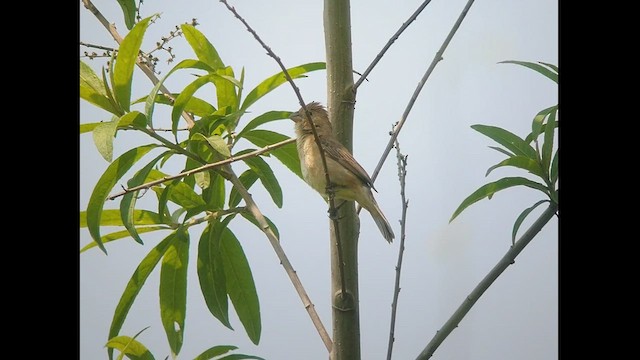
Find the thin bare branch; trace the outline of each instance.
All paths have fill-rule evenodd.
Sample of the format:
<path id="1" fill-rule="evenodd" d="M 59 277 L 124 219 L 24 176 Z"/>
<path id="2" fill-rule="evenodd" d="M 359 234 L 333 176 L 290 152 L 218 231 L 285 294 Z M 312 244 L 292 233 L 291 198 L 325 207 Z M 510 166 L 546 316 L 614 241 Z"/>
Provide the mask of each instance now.
<path id="1" fill-rule="evenodd" d="M 397 138 L 395 144 L 397 155 L 398 173 L 401 191 L 402 210 L 402 214 L 400 222 L 401 226 L 400 246 L 396 268 L 396 275 L 392 305 L 390 327 L 389 336 L 387 356 L 387 360 L 391 360 L 393 345 L 395 338 L 395 327 L 398 299 L 400 291 L 400 280 L 403 256 L 405 247 L 404 245 L 406 234 L 406 222 L 408 205 L 408 201 L 405 196 L 407 167 L 407 160 L 408 156 L 402 155 Z"/>
<path id="2" fill-rule="evenodd" d="M 423 76 L 415 90 L 404 112 L 400 121 L 396 125 L 392 133 L 388 143 L 371 177 L 374 182 L 389 153 L 393 147 L 394 143 L 402 128 L 416 100 L 422 89 L 438 62 L 443 59 L 442 55 L 465 17 L 474 1 L 475 0 L 469 0 L 459 16 L 456 22 L 453 26 L 447 37 L 437 52 L 429 67 Z"/>
<path id="3" fill-rule="evenodd" d="M 281 246 L 278 239 L 248 192 L 231 168 L 227 164 L 225 173 L 231 174 L 228 179 L 235 187 L 245 201 L 247 210 L 251 213 L 258 222 L 260 227 L 267 237 L 283 267 L 288 275 L 301 300 L 328 351 L 331 351 L 333 344 L 331 339 L 315 309 L 314 305 L 305 290 L 303 285 Z"/>
<path id="4" fill-rule="evenodd" d="M 353 89 L 354 93 L 364 80 L 366 80 L 367 76 L 373 69 L 381 59 L 386 52 L 391 46 L 399 37 L 404 30 L 413 22 L 422 11 L 432 0 L 425 0 L 411 16 L 403 24 L 398 30 L 389 40 L 382 50 L 378 53 L 373 61 L 365 71 L 354 85 Z"/>
<path id="5" fill-rule="evenodd" d="M 441 329 L 437 331 L 435 335 L 415 360 L 425 360 L 430 358 L 439 346 L 450 333 L 454 330 L 476 302 L 489 287 L 502 273 L 508 266 L 514 263 L 517 256 L 542 229 L 550 220 L 554 215 L 557 209 L 557 204 L 552 203 L 520 238 L 505 254 L 493 268 L 480 282 L 466 298 L 454 313 L 446 322 Z"/>
<path id="6" fill-rule="evenodd" d="M 90 0 L 82 0 L 84 5 L 98 20 L 109 32 L 117 43 L 120 44 L 123 39 L 117 31 L 114 24 L 108 22 L 108 21 Z M 136 64 L 147 76 L 151 81 L 155 86 L 159 81 L 152 69 L 145 63 L 137 59 Z M 187 128 L 192 128 L 195 123 L 193 117 L 187 112 L 183 110 L 182 116 L 187 123 Z M 173 101 L 175 100 L 170 91 L 163 85 L 159 88 L 162 93 Z"/>
<path id="7" fill-rule="evenodd" d="M 244 24 L 246 28 L 267 52 L 267 54 L 275 60 L 280 67 L 286 79 L 292 87 L 299 101 L 299 103 L 304 110 L 307 120 L 312 124 L 311 129 L 320 153 L 325 175 L 330 208 L 329 209 L 330 218 L 334 224 L 334 228 L 338 228 L 338 219 L 335 215 L 337 212 L 334 197 L 334 193 L 331 189 L 331 182 L 326 161 L 326 157 L 314 124 L 312 119 L 300 92 L 281 60 L 259 36 L 256 32 L 237 11 L 224 0 L 220 0 L 234 16 Z M 343 293 L 346 293 L 346 284 L 343 266 L 341 261 L 341 274 Z M 341 243 L 338 231 L 336 233 L 336 238 L 338 242 L 338 246 L 339 256 L 341 256 Z"/>
<path id="8" fill-rule="evenodd" d="M 113 200 L 128 193 L 141 190 L 146 189 L 159 184 L 188 176 L 218 167 L 230 164 L 234 162 L 248 158 L 257 156 L 264 153 L 288 144 L 295 142 L 295 138 L 291 138 L 242 155 L 233 157 L 233 156 L 221 161 L 204 165 L 200 167 L 171 176 L 169 176 L 134 187 L 125 190 L 107 198 L 109 200 Z"/>

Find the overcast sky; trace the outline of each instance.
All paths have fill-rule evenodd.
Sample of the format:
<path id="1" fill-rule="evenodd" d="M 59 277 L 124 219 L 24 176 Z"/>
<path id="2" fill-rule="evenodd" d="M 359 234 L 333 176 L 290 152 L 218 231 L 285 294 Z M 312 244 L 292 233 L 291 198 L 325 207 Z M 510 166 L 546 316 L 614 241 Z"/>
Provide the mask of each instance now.
<path id="1" fill-rule="evenodd" d="M 497 145 L 469 127 L 474 124 L 498 125 L 524 137 L 530 131 L 532 119 L 539 110 L 558 103 L 557 84 L 522 66 L 497 63 L 506 60 L 541 61 L 558 64 L 558 5 L 556 0 L 477 0 L 420 95 L 399 138 L 402 152 L 409 156 L 406 195 L 409 200 L 407 230 L 393 359 L 414 359 L 475 286 L 510 247 L 512 226 L 520 212 L 543 198 L 542 192 L 514 187 L 473 205 L 452 223 L 447 222 L 462 200 L 480 186 L 505 176 L 526 175 L 513 169 L 498 169 L 485 178 L 486 170 L 505 156 L 487 147 Z M 558 220 L 554 218 L 482 297 L 434 355 L 434 359 L 558 359 Z M 224 327 L 208 312 L 200 291 L 196 271 L 196 246 L 191 246 L 185 342 L 178 359 L 191 359 L 212 345 L 238 345 L 238 352 L 273 359 L 327 359 L 326 351 L 288 277 L 264 235 L 253 226 L 237 218 L 231 225 L 249 260 L 261 302 L 262 342 L 254 347 L 231 309 L 233 332 Z M 355 111 L 353 153 L 365 169 L 372 173 L 388 141 L 390 127 L 399 120 L 417 84 L 460 13 L 467 0 L 434 0 L 399 38 L 358 91 Z M 263 213 L 275 222 L 280 231 L 281 242 L 327 329 L 331 326 L 329 252 L 327 207 L 319 195 L 277 161 L 268 159 L 284 191 L 284 206 L 278 209 L 259 183 L 250 190 Z M 80 254 L 80 354 L 82 359 L 106 359 L 105 345 L 115 306 L 138 263 L 168 232 L 143 237 L 144 247 L 127 238 L 107 245 L 109 256 L 96 249 Z M 280 68 L 219 1 L 186 0 L 177 2 L 143 2 L 143 16 L 161 12 L 163 16 L 148 29 L 142 48 L 148 50 L 177 25 L 197 18 L 201 30 L 238 76 L 245 67 L 245 94 Z M 368 213 L 362 211 L 359 250 L 362 359 L 385 359 L 399 241 L 389 245 L 382 237 Z M 230 1 L 288 67 L 325 60 L 321 1 Z M 353 69 L 362 73 L 399 26 L 415 11 L 422 1 L 377 1 L 351 0 Z M 159 269 L 155 270 L 136 300 L 120 333 L 131 336 L 150 325 L 139 338 L 159 360 L 170 353 L 159 315 L 158 290 Z M 378 203 L 399 237 L 401 209 L 395 152 L 391 153 L 376 181 Z M 95 184 L 108 165 L 95 148 L 90 133 L 80 135 L 80 209 L 84 211 Z M 298 100 L 287 84 L 257 102 L 241 124 L 268 110 L 298 110 Z M 92 15 L 80 4 L 80 41 L 115 47 L 114 41 Z M 296 82 L 305 100 L 326 103 L 326 71 L 317 71 Z M 121 11 L 115 1 L 95 1 L 96 5 L 124 37 L 126 32 Z M 114 142 L 114 159 L 129 148 L 153 141 L 131 132 L 120 132 Z M 111 119 L 107 113 L 80 100 L 80 124 Z M 133 99 L 148 94 L 153 84 L 137 68 L 134 76 Z M 183 37 L 170 41 L 178 60 L 196 57 Z M 178 91 L 194 78 L 185 71 L 170 77 L 166 84 L 171 91 Z M 266 124 L 266 128 L 294 137 L 293 123 L 287 120 Z M 153 123 L 166 122 L 168 107 L 159 105 Z M 92 241 L 86 229 L 80 230 L 79 248 Z M 523 231 L 542 213 L 543 205 L 522 224 Z M 165 54 L 159 54 L 161 75 L 170 70 Z M 139 201 L 140 206 L 154 210 L 151 194 Z M 105 61 L 82 59 L 98 71 Z M 198 239 L 203 227 L 191 228 L 191 239 Z M 166 173 L 178 173 L 180 165 L 163 168 Z M 215 101 L 210 89 L 197 95 Z M 118 200 L 106 205 L 118 209 Z"/>

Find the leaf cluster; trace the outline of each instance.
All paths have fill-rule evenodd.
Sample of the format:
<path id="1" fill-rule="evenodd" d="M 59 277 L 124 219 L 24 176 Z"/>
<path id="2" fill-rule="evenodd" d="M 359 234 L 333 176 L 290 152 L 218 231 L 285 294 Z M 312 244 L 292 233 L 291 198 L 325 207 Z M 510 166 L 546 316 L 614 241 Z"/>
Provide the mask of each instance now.
<path id="1" fill-rule="evenodd" d="M 513 167 L 523 170 L 536 177 L 536 181 L 523 177 L 506 177 L 483 185 L 462 201 L 449 220 L 452 221 L 471 205 L 485 198 L 491 199 L 494 194 L 505 189 L 517 186 L 523 186 L 538 190 L 544 194 L 546 198 L 537 202 L 522 212 L 515 221 L 512 232 L 512 241 L 515 241 L 517 232 L 524 219 L 539 205 L 546 202 L 558 203 L 558 155 L 559 147 L 554 151 L 555 138 L 559 124 L 558 117 L 558 105 L 556 104 L 538 112 L 533 119 L 530 132 L 524 139 L 507 130 L 493 126 L 477 124 L 470 127 L 501 145 L 489 147 L 507 156 L 507 158 L 489 168 L 484 176 L 488 176 L 493 170 L 503 167 Z M 543 75 L 557 84 L 559 72 L 557 66 L 543 62 L 537 63 L 510 60 L 501 62 L 524 66 Z"/>
<path id="2" fill-rule="evenodd" d="M 135 337 L 121 336 L 120 331 L 138 294 L 155 268 L 160 267 L 159 301 L 161 319 L 173 356 L 179 355 L 183 342 L 186 307 L 187 274 L 190 246 L 197 246 L 196 266 L 200 288 L 210 313 L 229 329 L 233 329 L 229 316 L 229 299 L 249 339 L 257 345 L 261 334 L 260 306 L 250 267 L 240 242 L 230 228 L 230 223 L 239 215 L 258 227 L 258 221 L 241 205 L 242 198 L 237 190 L 228 183 L 230 172 L 226 166 L 163 182 L 144 190 L 126 192 L 120 200 L 119 209 L 106 209 L 106 201 L 118 182 L 124 178 L 128 189 L 170 176 L 161 170 L 170 158 L 178 157 L 184 165 L 184 171 L 254 151 L 251 147 L 235 149 L 241 138 L 258 147 L 265 147 L 289 138 L 285 135 L 261 128 L 264 124 L 289 118 L 289 111 L 268 111 L 244 122 L 250 106 L 286 81 L 283 71 L 271 76 L 243 96 L 244 68 L 238 78 L 231 66 L 225 65 L 215 48 L 202 33 L 190 24 L 181 24 L 181 31 L 197 57 L 180 61 L 141 98 L 132 100 L 131 91 L 134 68 L 140 62 L 139 51 L 152 17 L 142 19 L 130 27 L 132 2 L 120 1 L 130 30 L 119 47 L 117 58 L 113 57 L 100 76 L 80 60 L 80 98 L 112 114 L 110 121 L 80 124 L 80 133 L 92 133 L 96 149 L 110 164 L 96 183 L 85 211 L 80 211 L 80 226 L 88 229 L 93 242 L 81 249 L 81 253 L 96 247 L 107 253 L 105 244 L 128 237 L 143 245 L 142 234 L 164 230 L 170 232 L 149 251 L 133 273 L 123 292 L 114 314 L 109 333 L 108 352 L 111 359 L 115 348 L 130 359 L 154 359 L 149 351 Z M 290 143 L 258 156 L 242 159 L 247 168 L 238 178 L 247 190 L 259 181 L 279 208 L 283 205 L 282 190 L 270 164 L 262 158 L 272 156 L 301 178 L 299 159 L 294 144 Z M 150 143 L 130 149 L 113 160 L 113 143 L 118 132 L 124 130 L 137 132 L 152 139 Z M 199 72 L 194 80 L 177 93 L 160 93 L 166 79 L 187 69 Z M 161 133 L 154 125 L 156 106 L 170 106 L 170 132 Z M 288 72 L 292 78 L 304 77 L 307 72 L 325 69 L 325 63 L 317 62 L 289 68 Z M 225 345 L 210 348 L 196 359 L 211 359 L 236 348 Z M 154 195 L 158 206 L 154 209 L 141 209 L 136 206 L 138 198 L 148 193 Z M 194 119 L 185 139 L 178 139 L 181 117 Z M 215 99 L 196 97 L 196 93 L 205 86 L 214 86 Z M 197 224 L 206 224 L 193 245 L 190 229 Z M 252 356 L 233 354 L 223 358 L 260 359 Z M 102 227 L 120 227 L 117 231 L 102 235 Z M 277 235 L 277 227 L 269 221 L 271 227 Z"/>

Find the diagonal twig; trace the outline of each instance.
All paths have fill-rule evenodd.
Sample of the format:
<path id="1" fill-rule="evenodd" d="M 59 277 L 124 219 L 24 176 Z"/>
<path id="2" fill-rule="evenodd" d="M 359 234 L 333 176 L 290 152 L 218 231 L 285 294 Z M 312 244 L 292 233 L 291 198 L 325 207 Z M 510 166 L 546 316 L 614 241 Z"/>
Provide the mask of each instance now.
<path id="1" fill-rule="evenodd" d="M 389 40 L 383 48 L 376 56 L 372 62 L 369 66 L 360 77 L 353 87 L 354 93 L 364 80 L 366 80 L 367 76 L 373 69 L 381 59 L 386 52 L 391 46 L 399 37 L 417 17 L 422 11 L 432 0 L 425 0 L 411 16 L 403 24 L 398 30 Z"/>
<path id="2" fill-rule="evenodd" d="M 107 200 L 113 200 L 128 193 L 145 189 L 147 189 L 153 186 L 169 181 L 181 178 L 228 164 L 248 158 L 253 157 L 291 143 L 295 142 L 295 138 L 291 138 L 274 144 L 266 146 L 258 150 L 238 156 L 232 156 L 224 160 L 208 164 L 174 175 L 165 177 L 134 187 L 128 188 L 121 192 L 108 197 Z"/>
<path id="3" fill-rule="evenodd" d="M 477 301 L 488 288 L 502 273 L 508 266 L 514 263 L 516 257 L 553 217 L 558 207 L 557 204 L 552 203 L 532 225 L 506 253 L 465 299 L 454 313 L 437 332 L 425 348 L 418 356 L 415 360 L 424 360 L 429 359 L 444 340 L 456 327 Z"/>

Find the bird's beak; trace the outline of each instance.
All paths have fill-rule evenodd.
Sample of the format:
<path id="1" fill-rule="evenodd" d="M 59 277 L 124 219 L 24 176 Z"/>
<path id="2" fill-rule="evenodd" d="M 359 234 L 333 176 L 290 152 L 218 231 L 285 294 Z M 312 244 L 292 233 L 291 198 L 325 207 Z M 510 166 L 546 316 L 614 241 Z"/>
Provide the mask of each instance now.
<path id="1" fill-rule="evenodd" d="M 300 116 L 299 116 L 298 112 L 293 112 L 289 117 L 289 119 L 293 120 L 294 122 L 298 122 L 300 120 Z"/>

